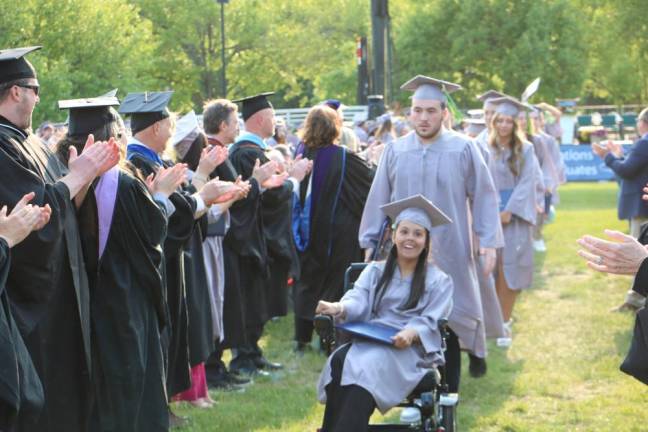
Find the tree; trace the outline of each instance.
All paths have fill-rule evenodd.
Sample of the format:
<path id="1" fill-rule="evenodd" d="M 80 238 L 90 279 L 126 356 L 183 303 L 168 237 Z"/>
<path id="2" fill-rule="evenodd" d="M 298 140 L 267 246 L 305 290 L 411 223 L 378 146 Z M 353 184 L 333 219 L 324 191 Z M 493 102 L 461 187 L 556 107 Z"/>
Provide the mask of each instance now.
<path id="1" fill-rule="evenodd" d="M 493 87 L 518 97 L 529 82 L 539 75 L 543 80 L 537 98 L 552 99 L 556 97 L 578 96 L 585 77 L 586 55 L 581 34 L 581 24 L 575 7 L 568 0 L 492 0 L 461 2 L 454 0 L 438 0 L 432 3 L 419 4 L 397 23 L 397 38 L 398 74 L 401 82 L 416 74 L 424 74 L 456 82 L 464 86 L 464 91 L 457 94 L 456 99 L 464 106 L 475 105 L 474 95 Z"/>
<path id="2" fill-rule="evenodd" d="M 64 99 L 97 96 L 117 87 L 123 92 L 154 82 L 150 75 L 151 67 L 149 60 L 155 47 L 149 23 L 139 19 L 136 9 L 124 0 L 109 0 L 98 2 L 91 0 L 63 0 L 55 2 L 43 2 L 36 0 L 24 0 L 20 2 L 0 0 L 3 13 L 0 17 L 0 47 L 13 47 L 43 44 L 43 50 L 28 56 L 37 69 L 42 90 L 41 101 L 34 114 L 35 125 L 44 119 L 63 120 L 67 114 L 58 110 L 57 100 Z"/>

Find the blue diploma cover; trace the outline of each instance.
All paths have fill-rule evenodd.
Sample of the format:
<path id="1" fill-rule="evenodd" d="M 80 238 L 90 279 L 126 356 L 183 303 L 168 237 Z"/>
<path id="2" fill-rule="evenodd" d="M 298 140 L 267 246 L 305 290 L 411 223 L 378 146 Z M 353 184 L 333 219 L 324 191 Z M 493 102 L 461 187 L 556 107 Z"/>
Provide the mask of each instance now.
<path id="1" fill-rule="evenodd" d="M 355 322 L 350 322 L 336 325 L 336 328 L 345 331 L 354 336 L 389 345 L 393 345 L 392 337 L 402 330 L 395 328 L 380 324 L 364 322 Z"/>

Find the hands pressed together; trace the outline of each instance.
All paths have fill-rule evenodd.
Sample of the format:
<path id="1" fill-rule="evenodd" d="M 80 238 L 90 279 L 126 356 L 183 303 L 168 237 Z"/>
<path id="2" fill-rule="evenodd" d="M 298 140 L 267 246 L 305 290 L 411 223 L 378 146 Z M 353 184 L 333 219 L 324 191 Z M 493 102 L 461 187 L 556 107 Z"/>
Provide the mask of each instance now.
<path id="1" fill-rule="evenodd" d="M 42 207 L 28 203 L 34 198 L 35 194 L 32 192 L 23 196 L 19 202 L 14 207 L 10 214 L 6 205 L 0 209 L 0 238 L 4 239 L 11 248 L 23 240 L 32 232 L 43 228 L 49 221 L 51 214 L 51 207 L 47 204 Z"/>

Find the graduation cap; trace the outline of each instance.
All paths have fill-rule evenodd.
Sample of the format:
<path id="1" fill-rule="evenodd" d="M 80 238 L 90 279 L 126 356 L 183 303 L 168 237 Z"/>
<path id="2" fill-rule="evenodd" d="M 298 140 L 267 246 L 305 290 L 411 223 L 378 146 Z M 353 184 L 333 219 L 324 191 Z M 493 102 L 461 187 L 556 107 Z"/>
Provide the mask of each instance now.
<path id="1" fill-rule="evenodd" d="M 131 114 L 131 128 L 133 135 L 147 128 L 153 124 L 170 116 L 167 106 L 174 91 L 165 91 L 161 92 L 129 93 L 120 106 L 119 112 L 123 114 Z"/>
<path id="2" fill-rule="evenodd" d="M 515 98 L 510 96 L 504 96 L 502 97 L 488 100 L 495 106 L 495 112 L 501 114 L 513 117 L 517 117 L 519 113 L 528 110 L 529 106 L 526 104 L 521 102 Z"/>
<path id="3" fill-rule="evenodd" d="M 481 94 L 476 97 L 479 101 L 485 102 L 490 99 L 499 98 L 505 96 L 507 96 L 503 93 L 492 89 Z"/>
<path id="4" fill-rule="evenodd" d="M 194 111 L 192 110 L 181 118 L 176 123 L 176 131 L 172 139 L 172 144 L 180 158 L 184 158 L 188 151 L 191 145 L 197 137 L 200 132 L 200 128 L 197 117 Z"/>
<path id="5" fill-rule="evenodd" d="M 17 48 L 0 50 L 0 85 L 6 83 L 20 79 L 37 78 L 36 70 L 33 66 L 24 56 L 34 51 L 41 49 L 43 46 L 30 46 L 32 47 Z"/>
<path id="6" fill-rule="evenodd" d="M 418 75 L 409 80 L 400 87 L 402 90 L 413 91 L 414 93 L 412 99 L 438 100 L 445 103 L 448 102 L 448 97 L 450 93 L 462 89 L 460 85 L 446 81 L 429 77 L 422 75 Z"/>
<path id="7" fill-rule="evenodd" d="M 328 106 L 336 111 L 346 108 L 346 107 L 340 100 L 336 99 L 327 99 L 326 101 L 322 102 L 323 105 L 327 105 Z"/>
<path id="8" fill-rule="evenodd" d="M 115 96 L 103 97 L 67 100 L 62 100 L 58 102 L 59 109 L 69 109 L 68 128 L 68 136 L 85 136 L 108 124 L 115 122 L 120 116 L 112 106 L 119 106 L 119 101 Z"/>
<path id="9" fill-rule="evenodd" d="M 486 123 L 484 118 L 467 118 L 462 121 L 467 124 L 464 129 L 465 133 L 473 135 L 477 135 L 486 128 Z"/>
<path id="10" fill-rule="evenodd" d="M 482 119 L 484 116 L 484 110 L 482 109 L 470 109 L 472 110 L 468 110 L 467 112 L 471 119 Z M 468 121 L 470 119 L 464 119 L 464 121 Z"/>
<path id="11" fill-rule="evenodd" d="M 243 98 L 232 101 L 234 102 L 242 104 L 242 116 L 244 121 L 246 121 L 256 113 L 264 109 L 273 107 L 267 97 L 268 96 L 274 95 L 274 92 L 265 92 L 257 95 Z"/>
<path id="12" fill-rule="evenodd" d="M 430 232 L 432 227 L 453 222 L 453 221 L 431 202 L 422 195 L 418 194 L 410 197 L 387 204 L 381 206 L 380 209 L 396 224 L 402 221 L 407 221 L 412 222 L 425 228 Z"/>

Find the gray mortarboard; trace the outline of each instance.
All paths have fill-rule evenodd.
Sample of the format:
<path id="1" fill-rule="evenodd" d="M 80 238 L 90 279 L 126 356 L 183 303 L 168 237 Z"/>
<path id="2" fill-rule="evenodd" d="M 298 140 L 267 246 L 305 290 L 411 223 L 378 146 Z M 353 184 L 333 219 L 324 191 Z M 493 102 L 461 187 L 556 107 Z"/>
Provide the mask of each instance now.
<path id="1" fill-rule="evenodd" d="M 165 91 L 161 92 L 129 93 L 121 104 L 119 111 L 122 114 L 131 114 L 131 132 L 135 134 L 145 129 L 153 124 L 170 116 L 167 106 L 174 91 Z"/>
<path id="2" fill-rule="evenodd" d="M 9 82 L 20 79 L 37 78 L 36 70 L 28 60 L 24 56 L 34 51 L 41 49 L 41 46 L 33 46 L 31 47 L 17 48 L 0 50 L 0 85 Z"/>
<path id="3" fill-rule="evenodd" d="M 472 110 L 468 110 L 467 112 L 471 119 L 483 119 L 484 115 L 484 110 L 482 109 L 470 109 Z M 464 121 L 467 121 L 469 119 L 464 119 Z"/>
<path id="4" fill-rule="evenodd" d="M 442 102 L 447 102 L 447 95 L 462 88 L 460 85 L 446 81 L 433 78 L 422 75 L 418 75 L 404 83 L 400 88 L 403 90 L 413 91 L 412 99 L 425 100 L 438 100 Z"/>
<path id="5" fill-rule="evenodd" d="M 118 99 L 114 96 L 110 97 L 101 96 L 103 97 L 67 100 L 62 100 L 58 102 L 59 109 L 69 109 L 68 124 L 68 135 L 84 137 L 100 128 L 117 120 L 120 116 L 113 107 L 120 104 Z"/>
<path id="6" fill-rule="evenodd" d="M 499 98 L 507 95 L 504 94 L 504 93 L 494 90 L 491 89 L 477 96 L 477 100 L 484 102 L 488 100 L 489 99 Z"/>
<path id="7" fill-rule="evenodd" d="M 244 121 L 246 121 L 252 116 L 256 113 L 264 109 L 273 107 L 267 97 L 274 94 L 274 92 L 265 92 L 257 95 L 239 99 L 232 101 L 236 103 L 241 103 L 242 107 L 241 111 L 242 115 Z"/>
<path id="8" fill-rule="evenodd" d="M 432 227 L 453 222 L 453 221 L 431 202 L 422 195 L 418 194 L 410 197 L 387 204 L 381 206 L 380 208 L 396 225 L 402 221 L 408 221 L 421 226 L 431 231 Z"/>
<path id="9" fill-rule="evenodd" d="M 491 100 L 494 99 L 506 96 L 504 93 L 491 89 L 477 96 L 478 100 L 483 102 L 483 109 L 487 109 L 491 110 L 495 107 L 491 104 Z"/>
<path id="10" fill-rule="evenodd" d="M 495 112 L 501 114 L 514 117 L 518 117 L 519 113 L 528 110 L 528 105 L 523 103 L 516 99 L 510 96 L 499 97 L 501 98 L 490 99 L 489 102 L 495 105 Z"/>
<path id="11" fill-rule="evenodd" d="M 200 128 L 197 117 L 194 111 L 192 110 L 181 118 L 176 123 L 176 131 L 172 139 L 172 143 L 176 152 L 180 158 L 184 158 L 188 151 L 191 145 L 195 140 L 200 132 Z"/>
<path id="12" fill-rule="evenodd" d="M 463 122 L 466 123 L 465 132 L 471 135 L 476 135 L 483 131 L 486 127 L 485 118 L 468 118 L 463 120 Z"/>

